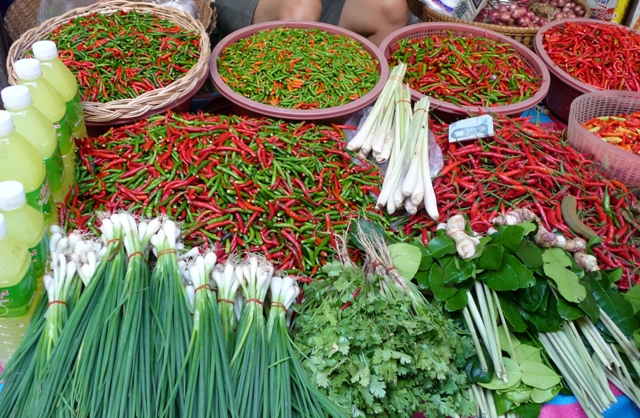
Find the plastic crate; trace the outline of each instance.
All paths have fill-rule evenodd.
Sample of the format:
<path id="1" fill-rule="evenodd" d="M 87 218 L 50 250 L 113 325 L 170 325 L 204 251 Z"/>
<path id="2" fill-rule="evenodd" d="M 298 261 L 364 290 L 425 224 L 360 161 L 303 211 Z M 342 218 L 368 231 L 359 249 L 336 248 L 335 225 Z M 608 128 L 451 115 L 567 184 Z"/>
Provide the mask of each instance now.
<path id="1" fill-rule="evenodd" d="M 587 130 L 580 124 L 596 117 L 631 113 L 640 110 L 640 93 L 624 91 L 598 91 L 584 94 L 575 99 L 570 107 L 567 135 L 570 145 L 580 152 L 593 155 L 607 177 L 621 182 L 636 193 L 640 192 L 640 155 L 633 154 L 605 141 Z"/>

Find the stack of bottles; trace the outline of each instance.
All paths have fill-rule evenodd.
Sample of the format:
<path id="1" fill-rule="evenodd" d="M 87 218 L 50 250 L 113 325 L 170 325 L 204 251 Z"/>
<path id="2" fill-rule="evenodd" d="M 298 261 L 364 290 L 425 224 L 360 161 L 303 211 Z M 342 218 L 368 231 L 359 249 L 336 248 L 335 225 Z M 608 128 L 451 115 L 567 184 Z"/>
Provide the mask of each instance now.
<path id="1" fill-rule="evenodd" d="M 58 222 L 55 204 L 63 202 L 73 184 L 75 165 L 75 138 L 83 138 L 87 136 L 82 105 L 75 76 L 60 61 L 55 43 L 50 41 L 37 41 L 32 47 L 34 58 L 18 60 L 14 66 L 19 85 L 4 88 L 0 93 L 5 110 L 0 112 L 0 364 L 6 363 L 19 345 L 35 308 L 38 293 L 42 291 L 42 282 L 49 252 L 47 226 Z"/>

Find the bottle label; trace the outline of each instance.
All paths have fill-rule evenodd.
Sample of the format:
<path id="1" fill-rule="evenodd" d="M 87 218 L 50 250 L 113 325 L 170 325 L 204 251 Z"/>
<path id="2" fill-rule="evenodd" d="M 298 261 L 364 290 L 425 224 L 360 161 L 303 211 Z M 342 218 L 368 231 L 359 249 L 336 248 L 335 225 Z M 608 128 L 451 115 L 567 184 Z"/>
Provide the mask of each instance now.
<path id="1" fill-rule="evenodd" d="M 54 124 L 58 141 L 60 148 L 61 154 L 63 155 L 67 153 L 71 150 L 72 146 L 72 136 L 71 125 L 69 119 L 69 115 L 66 111 L 65 114 L 61 120 Z"/>
<path id="2" fill-rule="evenodd" d="M 45 233 L 40 241 L 36 246 L 29 248 L 29 251 L 31 255 L 31 260 L 33 265 L 35 277 L 38 278 L 43 274 L 46 264 L 49 252 L 49 236 Z"/>
<path id="3" fill-rule="evenodd" d="M 52 196 L 48 178 L 46 176 L 41 186 L 31 191 L 26 193 L 27 203 L 32 207 L 43 213 L 46 220 L 50 217 L 53 209 Z"/>
<path id="4" fill-rule="evenodd" d="M 72 131 L 76 131 L 84 121 L 84 115 L 82 107 L 82 101 L 78 92 L 71 101 L 66 102 L 66 107 L 70 122 Z"/>
<path id="5" fill-rule="evenodd" d="M 37 284 L 33 265 L 30 263 L 26 273 L 19 283 L 13 286 L 5 287 L 0 287 L 0 318 L 10 318 L 23 316 L 28 313 L 36 291 Z"/>
<path id="6" fill-rule="evenodd" d="M 60 189 L 64 176 L 64 165 L 61 154 L 59 145 L 57 145 L 55 151 L 49 158 L 45 158 L 44 160 L 47 176 L 49 180 L 50 187 L 53 192 L 55 192 Z"/>

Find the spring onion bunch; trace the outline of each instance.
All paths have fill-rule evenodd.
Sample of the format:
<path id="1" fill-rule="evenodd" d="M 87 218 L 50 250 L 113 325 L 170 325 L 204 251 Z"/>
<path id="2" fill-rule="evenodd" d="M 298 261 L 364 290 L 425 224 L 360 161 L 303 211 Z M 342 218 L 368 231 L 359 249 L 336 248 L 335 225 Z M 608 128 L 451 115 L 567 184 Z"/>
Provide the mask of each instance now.
<path id="1" fill-rule="evenodd" d="M 204 257 L 199 256 L 187 264 L 184 270 L 184 279 L 187 284 L 187 293 L 193 312 L 193 328 L 187 354 L 181 370 L 180 376 L 187 375 L 184 411 L 185 416 L 202 416 L 239 417 L 231 389 L 232 384 L 226 347 L 216 300 L 209 284 L 211 273 L 217 259 L 213 253 L 207 253 Z"/>
<path id="2" fill-rule="evenodd" d="M 97 416 L 105 412 L 109 404 L 109 400 L 111 385 L 103 382 L 110 382 L 113 378 L 115 366 L 115 354 L 119 345 L 119 337 L 123 313 L 119 306 L 119 297 L 123 290 L 123 283 L 122 279 L 126 270 L 126 257 L 123 250 L 118 250 L 110 260 L 110 274 L 106 277 L 103 290 L 95 301 L 96 305 L 87 328 L 91 331 L 85 334 L 81 350 L 77 360 L 74 375 L 72 394 L 68 402 L 76 406 L 77 417 Z M 120 215 L 114 215 L 102 221 L 102 237 L 105 242 L 120 242 L 123 238 L 123 228 Z"/>
<path id="3" fill-rule="evenodd" d="M 149 240 L 161 228 L 161 221 L 157 218 L 149 222 L 141 221 L 137 223 L 133 217 L 126 213 L 112 215 L 112 218 L 119 216 L 123 231 L 123 241 L 128 259 L 128 263 L 122 291 L 119 296 L 119 307 L 124 311 L 121 325 L 117 350 L 115 358 L 116 366 L 114 373 L 107 416 L 118 417 L 155 416 L 155 403 L 153 395 L 150 370 L 152 349 L 151 345 L 150 285 L 150 271 L 146 260 L 149 253 Z"/>
<path id="4" fill-rule="evenodd" d="M 185 290 L 182 284 L 181 276 L 178 264 L 177 245 L 177 239 L 180 235 L 180 231 L 173 221 L 165 220 L 157 234 L 150 238 L 157 261 L 151 275 L 151 308 L 153 317 L 151 332 L 153 344 L 153 385 L 156 396 L 156 410 L 159 417 L 171 417 L 186 416 L 183 409 L 185 397 L 186 379 L 185 374 L 178 378 L 182 364 L 187 353 L 192 329 L 192 323 Z"/>
<path id="5" fill-rule="evenodd" d="M 282 277 L 273 276 L 270 283 L 269 296 L 271 301 L 267 324 L 268 346 L 268 390 L 265 397 L 265 404 L 267 416 L 284 418 L 291 417 L 319 418 L 330 417 L 341 418 L 346 416 L 343 410 L 318 390 L 316 386 L 311 383 L 299 359 L 299 351 L 288 334 L 287 317 L 291 306 L 297 299 L 300 293 L 300 289 L 293 278 L 289 276 Z"/>
<path id="6" fill-rule="evenodd" d="M 220 265 L 212 271 L 212 277 L 217 286 L 218 304 L 224 337 L 227 344 L 227 351 L 230 359 L 233 355 L 235 330 L 237 325 L 237 318 L 234 309 L 236 295 L 239 293 L 240 283 L 237 277 L 233 263 L 230 261 L 223 266 Z"/>
<path id="7" fill-rule="evenodd" d="M 259 417 L 263 412 L 263 406 L 267 399 L 265 398 L 267 381 L 266 369 L 267 359 L 267 346 L 266 323 L 263 307 L 273 272 L 273 268 L 270 264 L 255 256 L 251 256 L 244 264 L 236 266 L 236 274 L 242 288 L 244 299 L 244 305 L 238 325 L 235 341 L 234 354 L 230 362 L 236 402 L 241 417 Z M 268 410 L 267 405 L 264 410 Z"/>

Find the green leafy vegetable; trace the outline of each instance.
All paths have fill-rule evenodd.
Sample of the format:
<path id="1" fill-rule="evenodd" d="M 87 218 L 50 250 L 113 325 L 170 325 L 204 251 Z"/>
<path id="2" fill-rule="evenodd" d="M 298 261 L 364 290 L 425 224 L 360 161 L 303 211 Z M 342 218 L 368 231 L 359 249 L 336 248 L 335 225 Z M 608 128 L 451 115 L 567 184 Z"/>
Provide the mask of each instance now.
<path id="1" fill-rule="evenodd" d="M 418 270 L 422 259 L 422 253 L 419 247 L 411 244 L 403 243 L 396 243 L 388 246 L 389 252 L 392 258 L 393 264 L 398 271 L 405 279 L 410 280 L 414 277 Z"/>

